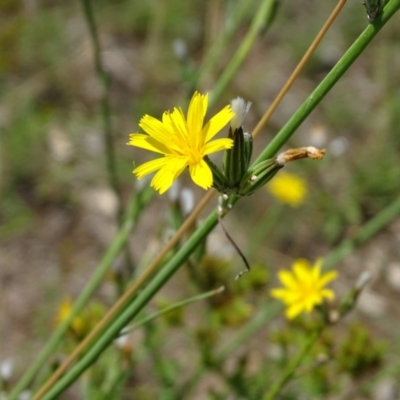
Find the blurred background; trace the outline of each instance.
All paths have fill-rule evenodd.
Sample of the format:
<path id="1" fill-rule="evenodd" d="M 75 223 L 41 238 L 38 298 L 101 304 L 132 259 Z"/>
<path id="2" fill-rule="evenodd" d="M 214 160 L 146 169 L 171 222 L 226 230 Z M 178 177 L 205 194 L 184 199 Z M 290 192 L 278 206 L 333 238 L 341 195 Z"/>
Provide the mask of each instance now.
<path id="1" fill-rule="evenodd" d="M 34 359 L 55 327 L 61 304 L 79 294 L 118 229 L 117 214 L 139 187 L 132 173 L 133 166 L 154 158 L 150 153 L 126 145 L 129 133 L 139 132 L 138 122 L 145 113 L 161 119 L 162 112 L 180 106 L 185 110 L 194 90 L 210 94 L 245 36 L 258 9 L 260 1 L 99 0 L 93 3 L 103 65 L 109 77 L 110 120 L 120 196 L 109 184 L 102 112 L 104 89 L 95 68 L 93 45 L 81 3 L 44 0 L 2 0 L 0 4 L 0 128 L 1 132 L 0 285 L 0 363 L 11 363 L 13 383 Z M 207 255 L 198 263 L 197 276 L 183 267 L 152 304 L 169 303 L 224 284 L 231 288 L 222 300 L 188 307 L 175 321 L 163 320 L 151 328 L 155 338 L 146 330 L 137 332 L 131 338 L 136 367 L 127 381 L 123 398 L 151 399 L 158 389 L 169 387 L 157 355 L 162 353 L 167 364 L 172 356 L 179 366 L 207 364 L 200 356 L 202 346 L 194 344 L 201 336 L 214 344 L 246 326 L 262 307 L 268 307 L 270 287 L 276 286 L 276 270 L 290 267 L 298 257 L 313 261 L 326 256 L 345 240 L 354 237 L 364 224 L 399 196 L 400 182 L 400 90 L 399 15 L 393 17 L 287 144 L 287 148 L 312 145 L 328 149 L 323 162 L 305 160 L 289 164 L 284 170 L 300 183 L 302 194 L 297 202 L 288 202 L 274 195 L 268 187 L 247 198 L 241 199 L 225 220 L 227 228 L 255 269 L 236 287 L 234 277 L 244 266 L 219 227 L 208 238 Z M 289 391 L 288 398 L 396 398 L 399 377 L 400 221 L 397 217 L 378 234 L 358 248 L 338 266 L 339 278 L 333 286 L 339 297 L 353 287 L 362 271 L 369 270 L 373 278 L 353 313 L 334 329 L 328 344 L 349 359 L 346 349 L 356 358 L 367 348 L 375 349 L 370 363 L 361 357 L 360 370 L 334 368 L 328 363 L 323 374 L 303 384 L 304 397 Z M 243 126 L 251 132 L 284 83 L 337 3 L 333 1 L 298 0 L 276 2 L 275 13 L 208 114 L 209 118 L 238 95 L 253 103 Z M 301 75 L 256 141 L 255 156 L 265 147 L 369 23 L 360 0 L 350 0 L 344 8 Z M 144 268 L 175 230 L 172 208 L 178 204 L 183 215 L 205 195 L 184 173 L 176 195 L 155 195 L 141 216 L 129 243 L 131 268 Z M 268 357 L 274 358 L 288 331 L 282 316 L 261 329 L 227 358 L 224 376 L 239 371 L 250 377 Z M 183 397 L 164 393 L 162 398 L 225 399 L 260 397 L 236 391 L 212 370 L 206 371 Z M 121 292 L 130 273 L 125 256 L 118 259 L 94 299 L 100 314 L 111 306 Z M 227 30 L 231 34 L 210 63 L 210 55 Z M 62 397 L 67 399 L 84 398 L 77 386 Z M 344 347 L 361 336 L 361 350 Z M 66 346 L 51 361 L 55 363 L 73 347 Z M 218 204 L 216 197 L 207 210 Z M 190 367 L 183 379 L 192 376 Z M 212 334 L 205 327 L 216 326 Z"/>

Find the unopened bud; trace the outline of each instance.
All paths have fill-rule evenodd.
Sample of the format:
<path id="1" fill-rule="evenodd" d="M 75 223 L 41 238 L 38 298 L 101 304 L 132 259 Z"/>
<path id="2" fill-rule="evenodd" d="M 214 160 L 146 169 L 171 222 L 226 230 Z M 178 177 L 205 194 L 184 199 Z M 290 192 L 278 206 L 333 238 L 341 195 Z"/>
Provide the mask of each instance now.
<path id="1" fill-rule="evenodd" d="M 235 114 L 231 121 L 231 127 L 233 131 L 241 127 L 242 127 L 244 119 L 251 106 L 251 102 L 245 102 L 245 100 L 240 97 L 237 97 L 231 101 L 231 107 Z"/>
<path id="2" fill-rule="evenodd" d="M 240 183 L 240 187 L 239 192 L 241 196 L 245 196 L 253 194 L 257 190 L 261 187 L 265 185 L 283 166 L 277 162 L 275 158 L 258 163 L 255 167 L 250 169 L 244 177 Z"/>
<path id="3" fill-rule="evenodd" d="M 248 169 L 250 163 L 253 147 L 253 139 L 251 135 L 243 130 L 243 121 L 250 107 L 251 103 L 247 103 L 241 98 L 239 97 L 231 101 L 231 107 L 235 114 L 231 121 L 231 125 L 228 137 L 233 140 L 233 147 L 225 151 L 224 156 L 223 168 L 225 176 L 229 186 L 232 190 L 237 189 L 241 181 Z"/>

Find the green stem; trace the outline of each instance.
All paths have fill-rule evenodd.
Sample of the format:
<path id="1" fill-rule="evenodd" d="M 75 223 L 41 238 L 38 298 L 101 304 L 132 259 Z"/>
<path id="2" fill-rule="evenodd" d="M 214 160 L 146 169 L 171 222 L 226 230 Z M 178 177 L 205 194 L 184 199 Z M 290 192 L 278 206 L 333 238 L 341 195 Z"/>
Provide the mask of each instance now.
<path id="1" fill-rule="evenodd" d="M 137 195 L 132 197 L 129 203 L 126 219 L 116 236 L 111 243 L 91 278 L 76 300 L 69 316 L 56 329 L 34 362 L 21 378 L 10 394 L 8 400 L 15 400 L 20 392 L 28 386 L 49 356 L 56 348 L 62 339 L 71 322 L 86 304 L 100 284 L 115 259 L 126 244 L 130 234 L 141 213 L 141 211 L 152 198 L 154 192 L 151 188 L 147 188 Z"/>
<path id="2" fill-rule="evenodd" d="M 160 317 L 161 316 L 179 308 L 181 308 L 195 302 L 202 300 L 220 293 L 224 290 L 224 287 L 220 287 L 220 288 L 183 300 L 166 307 L 161 310 L 147 316 L 133 324 L 126 327 L 120 332 L 120 336 L 126 335 L 136 329 L 143 325 Z"/>
<path id="3" fill-rule="evenodd" d="M 117 172 L 114 144 L 112 136 L 111 119 L 111 115 L 109 97 L 110 86 L 111 80 L 109 75 L 104 68 L 101 56 L 101 50 L 97 32 L 97 27 L 94 17 L 92 5 L 90 0 L 81 0 L 82 5 L 84 10 L 84 14 L 88 25 L 93 47 L 94 55 L 95 68 L 102 86 L 101 112 L 104 128 L 104 141 L 106 153 L 107 166 L 109 182 L 119 200 L 118 218 L 121 219 L 123 214 L 119 180 Z"/>
<path id="4" fill-rule="evenodd" d="M 232 38 L 238 26 L 247 15 L 249 10 L 255 6 L 255 1 L 243 0 L 236 4 L 231 16 L 228 17 L 225 23 L 226 29 L 217 39 L 206 56 L 201 65 L 200 71 L 197 77 L 194 78 L 192 86 L 197 87 L 201 86 L 205 79 L 212 70 L 219 59 L 226 46 Z"/>
<path id="5" fill-rule="evenodd" d="M 301 350 L 297 355 L 288 365 L 281 376 L 278 380 L 268 391 L 263 398 L 263 400 L 273 400 L 279 393 L 295 373 L 297 368 L 311 349 L 312 347 L 318 339 L 322 331 L 324 326 L 322 326 L 313 332 L 308 340 L 304 346 Z"/>
<path id="6" fill-rule="evenodd" d="M 212 91 L 210 98 L 210 105 L 214 104 L 216 98 L 220 98 L 222 93 L 233 78 L 242 63 L 251 49 L 256 38 L 265 26 L 266 24 L 270 22 L 276 0 L 263 0 L 254 15 L 255 15 L 249 30 L 241 44 L 224 71 Z"/>
<path id="7" fill-rule="evenodd" d="M 53 399 L 57 396 L 74 381 L 92 364 L 106 347 L 118 336 L 120 332 L 140 311 L 186 260 L 201 241 L 205 237 L 210 233 L 217 223 L 217 211 L 213 211 L 205 221 L 188 240 L 185 244 L 152 280 L 148 284 L 138 296 L 132 301 L 106 330 L 87 352 L 66 375 L 62 378 L 43 396 L 43 400 Z"/>
<path id="8" fill-rule="evenodd" d="M 273 302 L 269 299 L 259 305 L 259 311 L 252 320 L 247 323 L 244 327 L 235 334 L 231 340 L 224 344 L 222 348 L 217 351 L 216 358 L 219 363 L 223 363 L 224 360 L 228 357 L 238 348 L 244 343 L 248 342 L 255 334 L 282 309 L 281 305 L 277 302 Z"/>
<path id="9" fill-rule="evenodd" d="M 252 232 L 250 237 L 249 242 L 247 253 L 249 254 L 253 254 L 260 244 L 267 236 L 267 235 L 275 226 L 281 219 L 284 213 L 285 209 L 285 205 L 281 203 L 275 203 L 273 207 L 266 212 L 257 223 Z"/>
<path id="10" fill-rule="evenodd" d="M 356 236 L 344 241 L 330 253 L 328 257 L 324 260 L 323 267 L 324 270 L 328 270 L 342 261 L 358 247 L 386 226 L 398 216 L 400 215 L 400 197 L 396 199 L 360 228 Z"/>
<path id="11" fill-rule="evenodd" d="M 109 183 L 116 195 L 118 200 L 117 217 L 118 224 L 122 225 L 123 216 L 124 212 L 119 180 L 118 176 L 115 152 L 114 143 L 112 135 L 110 97 L 111 78 L 104 68 L 101 56 L 101 50 L 97 32 L 97 27 L 94 17 L 92 5 L 90 0 L 81 0 L 82 5 L 84 10 L 84 14 L 88 25 L 93 47 L 95 67 L 100 82 L 102 86 L 101 109 L 101 113 L 103 121 L 103 129 L 104 143 L 106 154 L 106 161 Z M 125 253 L 125 258 L 128 271 L 133 274 L 133 265 L 132 256 L 127 246 Z"/>
<path id="12" fill-rule="evenodd" d="M 323 269 L 328 270 L 333 268 L 341 262 L 358 247 L 367 241 L 400 215 L 400 196 L 380 212 L 363 226 L 359 229 L 358 233 L 354 238 L 346 240 L 336 248 L 330 252 L 324 260 Z M 260 306 L 260 312 L 242 329 L 238 331 L 234 337 L 219 350 L 217 351 L 216 362 L 221 363 L 236 349 L 246 342 L 252 337 L 279 313 L 282 307 L 278 302 L 274 302 L 268 301 L 268 303 Z M 201 378 L 205 371 L 201 369 L 190 381 L 185 389 L 185 393 L 189 392 Z"/>
<path id="13" fill-rule="evenodd" d="M 380 30 L 400 8 L 400 0 L 392 0 L 385 8 L 384 12 L 381 17 L 376 20 L 373 24 L 369 24 L 365 30 L 337 63 L 319 85 L 293 115 L 290 119 L 275 137 L 268 146 L 260 155 L 254 163 L 258 163 L 274 156 L 279 150 L 289 139 L 301 124 L 328 93 L 332 88 L 359 56 Z"/>

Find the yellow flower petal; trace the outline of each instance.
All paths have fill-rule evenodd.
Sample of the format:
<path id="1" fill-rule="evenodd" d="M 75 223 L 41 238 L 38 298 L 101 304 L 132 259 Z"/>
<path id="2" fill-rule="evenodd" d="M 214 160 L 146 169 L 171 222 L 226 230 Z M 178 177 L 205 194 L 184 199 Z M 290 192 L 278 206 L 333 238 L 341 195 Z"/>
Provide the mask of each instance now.
<path id="1" fill-rule="evenodd" d="M 170 158 L 166 157 L 168 160 L 166 164 L 161 168 L 153 178 L 151 182 L 151 186 L 161 194 L 168 190 L 174 181 L 179 175 L 187 166 L 187 162 L 184 158 L 180 159 L 175 158 L 171 157 Z"/>
<path id="2" fill-rule="evenodd" d="M 202 129 L 203 125 L 204 118 L 206 113 L 208 102 L 208 95 L 202 95 L 196 91 L 193 96 L 189 105 L 187 117 L 187 124 L 189 132 L 197 133 L 197 135 L 192 135 L 196 138 L 200 139 L 201 137 L 200 133 Z"/>
<path id="3" fill-rule="evenodd" d="M 224 138 L 226 139 L 217 139 L 211 142 L 207 143 L 204 147 L 203 154 L 206 155 L 219 151 L 232 148 L 233 144 L 233 140 L 228 138 Z"/>
<path id="4" fill-rule="evenodd" d="M 203 129 L 203 134 L 205 138 L 205 143 L 212 139 L 218 132 L 228 124 L 235 114 L 234 113 L 230 105 L 228 105 L 218 113 L 207 123 Z"/>
<path id="5" fill-rule="evenodd" d="M 330 300 L 334 299 L 335 295 L 333 291 L 329 289 L 325 289 L 321 291 L 321 296 Z"/>
<path id="6" fill-rule="evenodd" d="M 288 307 L 285 313 L 286 317 L 289 319 L 293 319 L 304 311 L 303 308 L 302 304 L 295 304 L 289 307 Z"/>
<path id="7" fill-rule="evenodd" d="M 274 289 L 270 291 L 271 296 L 275 298 L 279 299 L 286 303 L 287 301 L 288 294 L 291 294 L 285 289 Z"/>
<path id="8" fill-rule="evenodd" d="M 170 122 L 173 132 L 172 138 L 179 144 L 182 146 L 188 147 L 190 141 L 190 137 L 187 125 L 182 109 L 178 108 L 174 108 L 173 112 L 169 113 Z"/>
<path id="9" fill-rule="evenodd" d="M 148 115 L 144 115 L 140 120 L 139 125 L 146 133 L 158 141 L 167 145 L 170 137 L 169 133 L 164 124 L 160 121 L 155 118 Z"/>
<path id="10" fill-rule="evenodd" d="M 128 143 L 128 145 L 130 145 L 138 147 L 155 152 L 163 154 L 169 154 L 170 150 L 162 143 L 151 137 L 151 136 L 138 133 L 132 133 L 134 134 L 130 134 L 130 139 Z"/>
<path id="11" fill-rule="evenodd" d="M 295 263 L 293 267 L 294 274 L 297 280 L 300 281 L 309 280 L 312 275 L 312 271 L 307 262 L 302 262 L 305 260 L 297 260 L 299 261 Z"/>
<path id="12" fill-rule="evenodd" d="M 133 170 L 133 173 L 137 175 L 138 179 L 141 179 L 148 174 L 153 172 L 161 168 L 166 164 L 168 163 L 168 159 L 167 157 L 163 157 L 145 163 L 139 166 Z"/>
<path id="13" fill-rule="evenodd" d="M 287 271 L 283 271 L 285 270 L 279 272 L 278 276 L 283 285 L 290 289 L 295 289 L 297 286 L 296 280 L 294 278 L 293 274 Z"/>
<path id="14" fill-rule="evenodd" d="M 204 189 L 209 189 L 212 185 L 213 181 L 213 178 L 211 170 L 204 160 L 201 160 L 198 164 L 192 165 L 189 166 L 189 168 L 190 174 L 192 179 L 196 184 Z"/>
<path id="15" fill-rule="evenodd" d="M 320 287 L 324 286 L 331 281 L 337 278 L 338 275 L 336 271 L 329 271 L 321 277 L 319 283 Z"/>

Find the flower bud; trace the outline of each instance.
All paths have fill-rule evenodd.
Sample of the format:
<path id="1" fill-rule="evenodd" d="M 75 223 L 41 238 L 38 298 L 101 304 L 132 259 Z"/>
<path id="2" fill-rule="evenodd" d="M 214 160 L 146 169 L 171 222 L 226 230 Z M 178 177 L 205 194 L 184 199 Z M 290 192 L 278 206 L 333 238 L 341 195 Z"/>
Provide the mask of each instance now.
<path id="1" fill-rule="evenodd" d="M 246 103 L 242 98 L 238 97 L 231 101 L 231 107 L 235 114 L 231 121 L 231 125 L 228 137 L 232 139 L 234 144 L 232 148 L 226 150 L 224 156 L 224 173 L 227 181 L 231 189 L 237 188 L 248 169 L 252 153 L 253 146 L 251 134 L 244 132 L 242 125 L 245 117 L 251 105 L 250 101 Z"/>
<path id="2" fill-rule="evenodd" d="M 241 181 L 239 191 L 242 196 L 254 194 L 253 193 L 261 187 L 265 185 L 284 165 L 277 163 L 276 158 L 274 158 L 261 162 L 247 172 Z"/>
<path id="3" fill-rule="evenodd" d="M 363 5 L 365 6 L 369 21 L 372 22 L 376 19 L 381 12 L 386 2 L 385 0 L 364 0 Z"/>
<path id="4" fill-rule="evenodd" d="M 224 159 L 224 173 L 228 183 L 231 188 L 237 187 L 246 173 L 249 166 L 252 153 L 252 135 L 244 132 L 242 126 L 234 130 L 231 127 L 229 131 L 229 138 L 233 139 L 234 144 L 232 148 L 225 150 Z"/>

